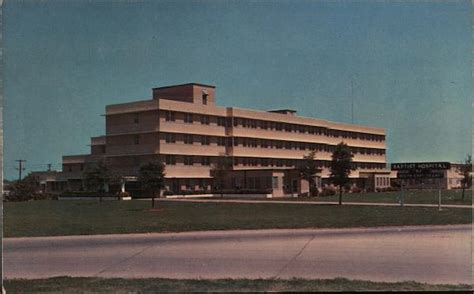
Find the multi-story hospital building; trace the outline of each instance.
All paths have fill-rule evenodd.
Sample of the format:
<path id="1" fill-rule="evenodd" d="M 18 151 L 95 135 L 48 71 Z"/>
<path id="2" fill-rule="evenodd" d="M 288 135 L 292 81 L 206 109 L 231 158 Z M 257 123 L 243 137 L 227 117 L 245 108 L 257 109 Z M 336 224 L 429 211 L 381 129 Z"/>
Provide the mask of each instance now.
<path id="1" fill-rule="evenodd" d="M 316 149 L 317 164 L 322 168 L 321 177 L 323 184 L 330 174 L 328 169 L 334 147 L 342 141 L 350 146 L 356 168 L 350 176 L 358 186 L 369 190 L 390 185 L 389 175 L 391 171 L 386 168 L 386 157 L 385 130 L 380 128 L 331 122 L 326 120 L 298 116 L 294 110 L 287 109 L 263 111 L 217 106 L 215 102 L 215 86 L 194 83 L 153 88 L 153 99 L 106 106 L 105 116 L 106 124 L 105 136 L 91 138 L 91 153 L 86 155 L 63 156 L 63 171 L 49 184 L 53 190 L 82 190 L 82 174 L 87 165 L 103 159 L 111 171 L 123 177 L 125 185 L 121 188 L 132 191 L 137 188 L 136 180 L 140 165 L 152 161 L 160 160 L 166 164 L 166 190 L 173 191 L 211 189 L 213 184 L 211 169 L 217 161 L 224 157 L 230 161 L 232 170 L 227 176 L 226 189 L 270 189 L 275 197 L 301 193 L 308 190 L 307 184 L 298 177 L 297 168 L 303 162 L 303 156 Z"/>

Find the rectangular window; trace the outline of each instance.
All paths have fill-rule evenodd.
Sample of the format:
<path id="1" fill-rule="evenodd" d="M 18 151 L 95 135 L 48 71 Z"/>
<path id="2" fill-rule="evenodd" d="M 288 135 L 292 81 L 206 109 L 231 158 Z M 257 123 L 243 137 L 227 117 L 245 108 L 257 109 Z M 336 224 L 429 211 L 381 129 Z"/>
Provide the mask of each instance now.
<path id="1" fill-rule="evenodd" d="M 209 117 L 210 116 L 205 115 L 201 115 L 201 124 L 209 125 L 210 122 Z"/>
<path id="2" fill-rule="evenodd" d="M 199 179 L 198 184 L 201 190 L 207 190 L 208 187 L 207 186 L 204 181 L 204 179 Z"/>
<path id="3" fill-rule="evenodd" d="M 218 116 L 217 121 L 218 126 L 226 126 L 226 119 L 223 117 L 219 117 Z"/>
<path id="4" fill-rule="evenodd" d="M 207 136 L 201 136 L 201 144 L 204 145 L 209 145 L 210 143 L 210 138 Z"/>
<path id="5" fill-rule="evenodd" d="M 193 123 L 193 115 L 190 113 L 185 113 L 184 122 L 187 123 Z"/>
<path id="6" fill-rule="evenodd" d="M 165 120 L 168 121 L 175 121 L 175 113 L 170 111 L 166 111 L 165 114 Z"/>
<path id="7" fill-rule="evenodd" d="M 164 135 L 166 136 L 165 137 L 166 143 L 175 143 L 176 141 L 175 134 L 168 133 Z"/>
<path id="8" fill-rule="evenodd" d="M 201 163 L 203 166 L 207 166 L 210 165 L 210 161 L 209 157 L 205 156 L 202 156 L 201 159 Z"/>
<path id="9" fill-rule="evenodd" d="M 226 144 L 225 145 L 226 141 L 226 138 L 224 137 L 219 137 L 218 136 L 217 141 L 218 146 L 225 146 Z"/>
<path id="10" fill-rule="evenodd" d="M 204 105 L 207 105 L 208 101 L 208 94 L 204 93 L 202 95 L 202 101 Z"/>
<path id="11" fill-rule="evenodd" d="M 187 144 L 193 144 L 193 135 L 186 134 L 184 137 L 184 143 Z"/>
<path id="12" fill-rule="evenodd" d="M 134 123 L 137 124 L 139 123 L 139 113 L 135 113 L 134 116 Z"/>
<path id="13" fill-rule="evenodd" d="M 236 157 L 234 157 L 234 160 L 233 165 L 236 166 L 240 165 L 240 159 Z"/>
<path id="14" fill-rule="evenodd" d="M 193 188 L 191 184 L 191 179 L 186 179 L 185 184 L 187 190 L 193 190 Z"/>
<path id="15" fill-rule="evenodd" d="M 193 165 L 194 161 L 193 163 L 193 157 L 191 156 L 184 156 L 184 165 Z"/>
<path id="16" fill-rule="evenodd" d="M 250 142 L 250 146 L 253 147 L 257 147 L 257 140 L 255 139 L 251 139 Z"/>
<path id="17" fill-rule="evenodd" d="M 140 144 L 140 136 L 139 135 L 135 135 L 134 138 L 134 144 L 136 145 Z"/>
<path id="18" fill-rule="evenodd" d="M 175 165 L 176 163 L 176 159 L 175 155 L 166 155 L 165 158 L 165 163 L 168 165 Z"/>

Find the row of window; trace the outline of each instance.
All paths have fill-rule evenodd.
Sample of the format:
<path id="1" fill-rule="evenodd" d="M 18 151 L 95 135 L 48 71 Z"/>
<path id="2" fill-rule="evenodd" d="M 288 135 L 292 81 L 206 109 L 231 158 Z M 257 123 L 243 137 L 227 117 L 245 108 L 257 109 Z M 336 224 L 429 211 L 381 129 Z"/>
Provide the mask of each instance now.
<path id="1" fill-rule="evenodd" d="M 279 177 L 261 176 L 263 177 L 248 177 L 245 184 L 242 178 L 231 177 L 231 186 L 235 189 L 243 188 L 245 186 L 249 189 L 271 189 L 272 187 L 277 188 L 279 187 Z M 179 181 L 179 185 L 176 180 L 166 184 L 165 189 L 169 191 L 176 191 L 181 190 L 183 187 L 187 190 L 195 190 L 196 188 L 202 190 L 211 189 L 211 182 L 203 179 L 190 179 L 186 178 Z"/>
<path id="2" fill-rule="evenodd" d="M 286 159 L 264 158 L 242 157 L 233 157 L 233 165 L 238 166 L 250 166 L 273 167 L 301 167 L 305 160 L 295 159 Z M 188 156 L 166 155 L 165 154 L 164 159 L 166 165 L 177 165 L 177 157 L 181 157 L 179 161 L 188 166 L 199 164 L 203 166 L 211 166 L 211 157 L 207 156 Z M 353 164 L 355 168 L 366 169 L 381 169 L 385 168 L 385 164 L 381 163 L 374 163 L 354 162 Z M 316 162 L 319 168 L 330 168 L 330 161 L 317 160 Z M 73 171 L 73 164 L 68 164 L 63 166 L 63 170 L 71 172 Z M 77 170 L 84 171 L 84 164 L 77 164 Z M 377 181 L 384 178 L 376 178 Z M 377 182 L 377 185 L 385 185 Z M 213 159 L 212 163 L 216 163 Z"/>
<path id="3" fill-rule="evenodd" d="M 244 188 L 249 189 L 264 189 L 279 188 L 279 178 L 275 176 L 276 177 L 264 176 L 259 177 L 257 176 L 253 176 L 245 179 L 238 177 L 231 177 L 231 186 L 236 189 L 240 189 Z"/>
<path id="4" fill-rule="evenodd" d="M 300 167 L 306 162 L 301 159 L 283 159 L 265 158 L 243 157 L 234 157 L 234 165 L 239 166 L 249 166 L 288 167 Z M 357 162 L 353 162 L 354 168 L 365 169 L 384 169 L 386 166 L 382 163 L 371 163 Z M 316 160 L 316 163 L 319 168 L 329 168 L 331 163 L 330 161 Z"/>
<path id="5" fill-rule="evenodd" d="M 253 129 L 259 128 L 265 130 L 271 130 L 302 133 L 308 134 L 355 139 L 374 141 L 385 141 L 385 135 L 381 135 L 353 132 L 329 129 L 322 127 L 318 127 L 305 125 L 277 122 L 267 121 L 243 118 L 233 118 L 233 127 L 255 128 Z M 194 123 L 194 121 L 199 121 L 203 124 L 210 124 L 211 117 L 215 117 L 214 121 L 220 126 L 231 126 L 232 118 L 204 115 L 200 115 L 189 113 L 182 113 L 171 111 L 164 111 L 163 115 L 166 121 L 175 121 L 178 113 L 182 116 L 185 123 Z"/>
<path id="6" fill-rule="evenodd" d="M 269 148 L 295 150 L 314 150 L 330 152 L 334 151 L 335 146 L 331 145 L 301 142 L 287 141 L 262 139 L 237 137 L 233 139 L 234 146 L 261 148 Z M 185 134 L 183 135 L 178 135 L 181 137 L 181 141 L 185 144 L 193 144 L 194 142 L 198 142 L 202 145 L 210 145 L 211 140 L 211 136 L 199 135 Z M 359 147 L 350 147 L 352 152 L 355 153 L 373 155 L 382 155 L 386 153 L 384 149 L 365 148 Z M 177 134 L 171 133 L 165 133 L 165 143 L 175 143 L 177 142 Z M 217 146 L 228 146 L 232 138 L 226 137 L 217 137 Z"/>
<path id="7" fill-rule="evenodd" d="M 230 181 L 233 188 L 236 189 L 246 188 L 251 189 L 263 189 L 280 188 L 280 182 L 278 177 L 263 176 L 259 177 L 248 177 L 244 182 L 244 179 L 239 177 L 231 177 Z M 203 179 L 183 179 L 178 182 L 174 181 L 165 185 L 165 189 L 169 191 L 176 191 L 181 190 L 183 187 L 187 190 L 195 190 L 196 188 L 202 190 L 211 189 L 211 182 Z"/>
<path id="8" fill-rule="evenodd" d="M 304 160 L 296 159 L 284 159 L 264 158 L 242 157 L 233 157 L 233 165 L 238 166 L 250 166 L 273 167 L 299 167 L 304 164 Z M 211 157 L 207 156 L 180 156 L 183 164 L 188 165 L 200 164 L 204 166 L 211 165 Z M 386 164 L 380 163 L 374 163 L 354 162 L 353 164 L 355 168 L 366 169 L 384 169 Z M 168 165 L 176 165 L 177 161 L 177 155 L 165 155 L 165 163 Z M 330 161 L 316 160 L 318 167 L 323 168 L 330 168 Z"/>
<path id="9" fill-rule="evenodd" d="M 181 113 L 183 117 L 183 122 L 186 123 L 194 123 L 194 121 L 200 121 L 201 124 L 209 125 L 211 121 L 212 116 L 208 115 L 198 115 L 190 113 Z M 166 121 L 176 121 L 176 117 L 178 113 L 179 112 L 169 111 L 165 111 L 164 110 L 163 115 Z M 218 126 L 227 126 L 227 119 L 224 117 L 214 117 L 216 118 L 216 122 Z"/>
<path id="10" fill-rule="evenodd" d="M 390 181 L 389 177 L 377 177 L 375 178 L 376 182 L 376 186 L 390 186 Z"/>
<path id="11" fill-rule="evenodd" d="M 199 163 L 204 166 L 206 166 L 210 165 L 210 157 L 206 156 L 182 156 L 184 165 L 193 165 L 197 163 Z M 176 165 L 176 155 L 165 155 L 165 164 L 168 165 Z"/>
<path id="12" fill-rule="evenodd" d="M 375 141 L 385 141 L 385 135 L 379 135 L 353 132 L 329 129 L 323 127 L 319 127 L 304 125 L 259 120 L 243 118 L 235 118 L 233 123 L 234 127 L 254 128 L 254 129 L 258 128 L 266 130 L 272 130 L 298 133 L 336 137 L 356 139 Z"/>
<path id="13" fill-rule="evenodd" d="M 193 144 L 194 142 L 198 142 L 202 145 L 210 145 L 211 140 L 211 136 L 199 135 L 186 134 L 182 135 L 177 135 L 181 138 L 181 142 L 185 144 Z M 165 142 L 168 143 L 176 143 L 177 141 L 177 136 L 176 134 L 172 133 L 166 133 L 165 136 Z M 226 146 L 226 145 L 228 138 L 224 137 L 216 137 L 217 139 L 217 145 L 220 146 Z"/>
<path id="14" fill-rule="evenodd" d="M 249 147 L 258 148 L 273 148 L 277 149 L 300 150 L 315 150 L 320 151 L 333 152 L 336 147 L 332 145 L 322 144 L 302 142 L 287 141 L 275 140 L 262 139 L 250 138 L 241 138 L 239 137 L 234 139 L 234 146 Z M 360 147 L 350 147 L 352 153 L 366 154 L 371 155 L 381 155 L 385 154 L 385 150 L 383 149 L 366 148 Z"/>

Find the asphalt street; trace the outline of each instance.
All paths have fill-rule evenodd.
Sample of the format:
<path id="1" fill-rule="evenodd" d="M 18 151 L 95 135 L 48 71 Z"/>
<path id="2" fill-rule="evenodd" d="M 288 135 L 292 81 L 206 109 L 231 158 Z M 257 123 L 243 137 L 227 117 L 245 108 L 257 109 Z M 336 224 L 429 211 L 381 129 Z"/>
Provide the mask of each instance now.
<path id="1" fill-rule="evenodd" d="M 403 281 L 412 280 L 431 283 L 472 284 L 472 260 L 471 255 L 472 225 L 453 225 L 446 226 L 390 227 L 385 228 L 335 229 L 255 230 L 143 234 L 56 237 L 16 238 L 4 238 L 4 278 L 41 278 L 66 275 L 71 276 L 115 277 L 135 278 L 148 277 L 213 279 L 218 278 L 328 278 L 341 277 L 377 281 Z"/>

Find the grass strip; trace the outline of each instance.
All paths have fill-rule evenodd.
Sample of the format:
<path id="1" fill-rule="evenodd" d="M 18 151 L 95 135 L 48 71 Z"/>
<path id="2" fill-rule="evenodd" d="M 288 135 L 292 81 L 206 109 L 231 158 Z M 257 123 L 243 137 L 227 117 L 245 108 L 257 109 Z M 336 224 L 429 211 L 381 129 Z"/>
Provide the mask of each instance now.
<path id="1" fill-rule="evenodd" d="M 420 283 L 411 281 L 401 282 L 375 282 L 359 280 L 351 280 L 343 278 L 327 279 L 258 279 L 254 280 L 246 279 L 228 279 L 206 280 L 151 278 L 147 279 L 126 279 L 116 278 L 110 279 L 94 278 L 53 277 L 55 278 L 29 280 L 21 279 L 4 280 L 4 286 L 8 293 L 147 293 L 170 292 L 223 292 L 232 291 L 257 292 L 308 291 L 408 291 L 466 291 L 473 288 L 468 285 L 449 285 Z"/>

